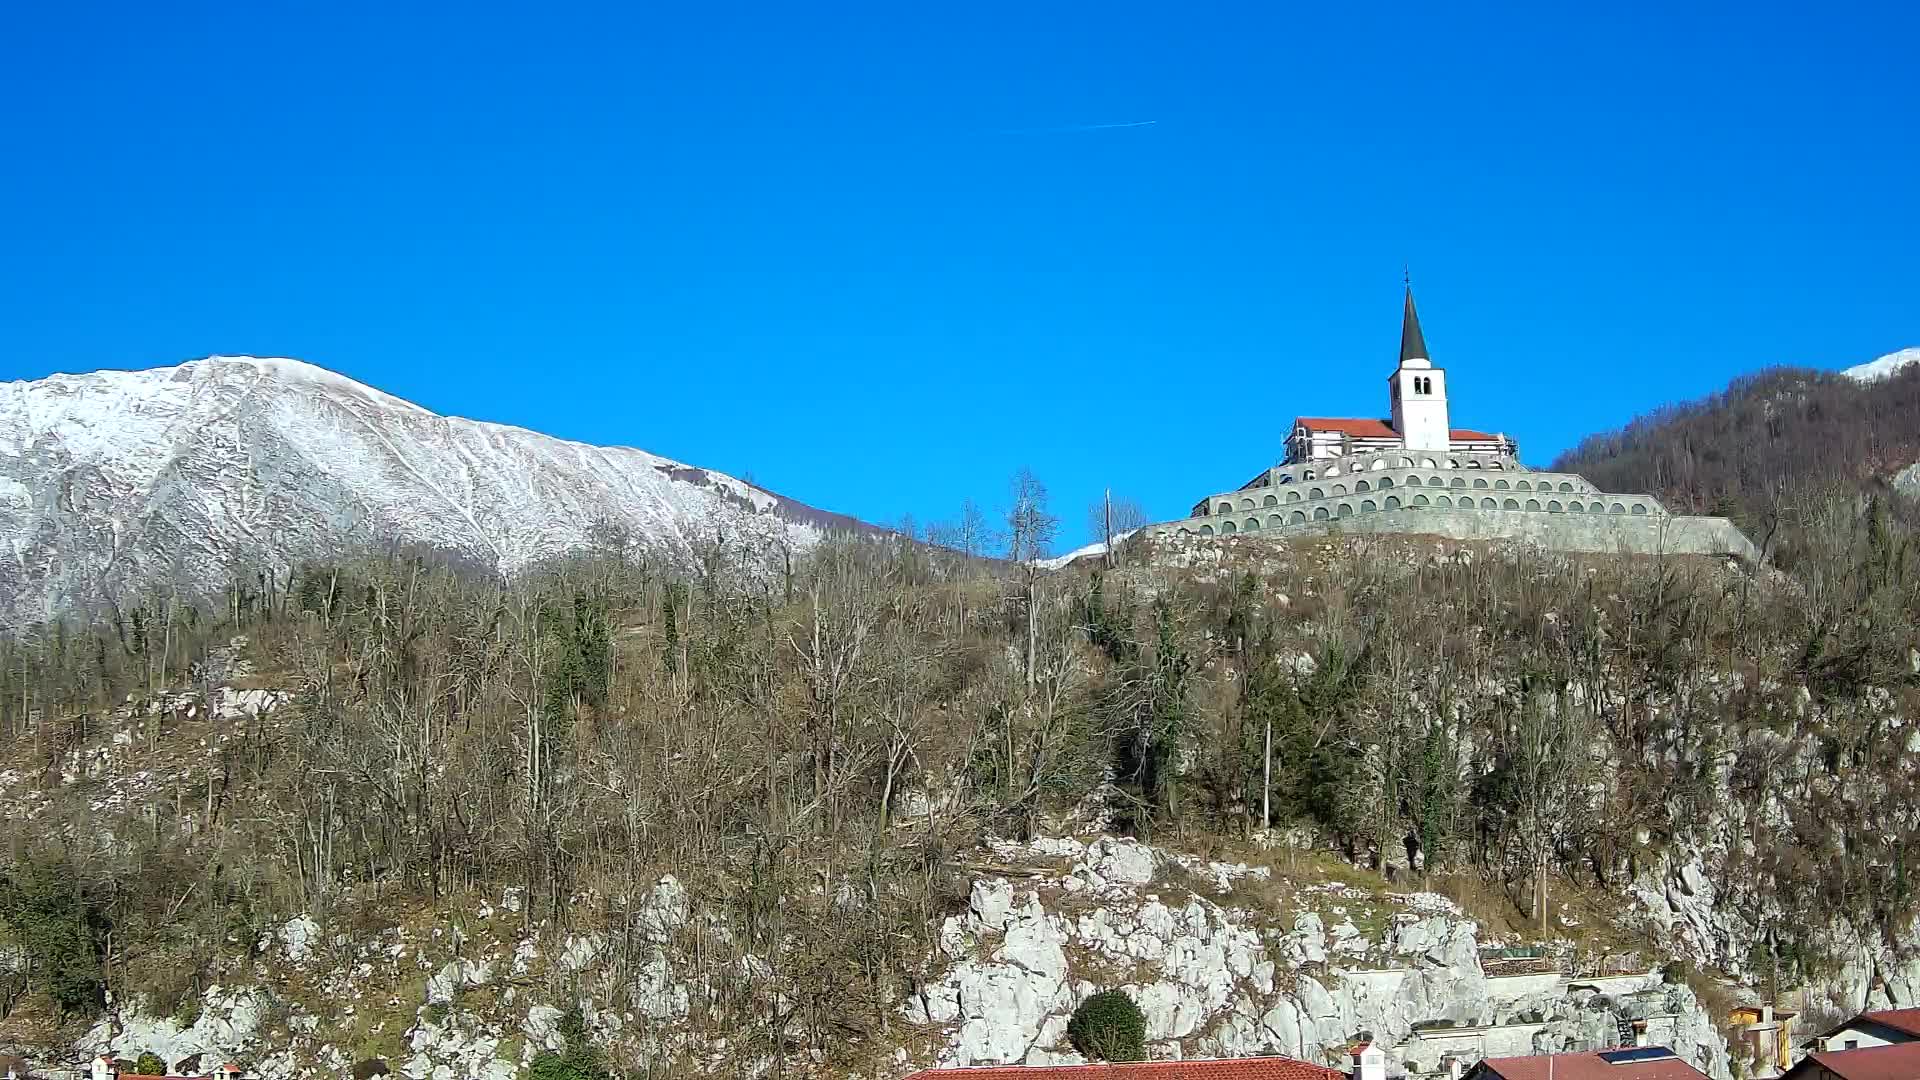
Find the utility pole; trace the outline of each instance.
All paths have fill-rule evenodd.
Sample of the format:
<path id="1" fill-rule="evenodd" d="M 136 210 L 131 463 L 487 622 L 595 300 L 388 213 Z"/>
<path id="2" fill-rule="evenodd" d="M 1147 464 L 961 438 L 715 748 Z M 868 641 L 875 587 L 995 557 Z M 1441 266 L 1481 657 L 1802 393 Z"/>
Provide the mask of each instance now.
<path id="1" fill-rule="evenodd" d="M 1117 565 L 1116 554 L 1114 550 L 1113 515 L 1111 497 L 1111 488 L 1106 488 L 1104 495 L 1103 513 L 1104 517 L 1104 540 L 1106 565 L 1110 569 Z"/>

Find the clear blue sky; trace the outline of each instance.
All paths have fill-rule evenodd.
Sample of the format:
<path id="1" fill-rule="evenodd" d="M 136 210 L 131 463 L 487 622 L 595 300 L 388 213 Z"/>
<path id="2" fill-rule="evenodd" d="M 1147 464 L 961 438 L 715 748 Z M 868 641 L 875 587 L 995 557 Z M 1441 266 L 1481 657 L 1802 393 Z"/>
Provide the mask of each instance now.
<path id="1" fill-rule="evenodd" d="M 1401 265 L 1410 263 L 1430 346 L 1450 374 L 1457 423 L 1515 434 L 1538 463 L 1590 432 L 1776 362 L 1843 367 L 1920 341 L 1920 86 L 1916 5 L 1484 5 L 875 4 L 491 5 L 23 5 L 10 9 L 1 38 L 0 378 L 169 363 L 222 351 L 303 357 L 436 409 L 594 442 L 636 445 L 874 521 L 948 517 L 966 495 L 997 506 L 1013 469 L 1027 463 L 1051 487 L 1066 546 L 1082 538 L 1084 507 L 1108 484 L 1163 519 L 1272 462 L 1293 414 L 1379 414 L 1397 343 Z"/>

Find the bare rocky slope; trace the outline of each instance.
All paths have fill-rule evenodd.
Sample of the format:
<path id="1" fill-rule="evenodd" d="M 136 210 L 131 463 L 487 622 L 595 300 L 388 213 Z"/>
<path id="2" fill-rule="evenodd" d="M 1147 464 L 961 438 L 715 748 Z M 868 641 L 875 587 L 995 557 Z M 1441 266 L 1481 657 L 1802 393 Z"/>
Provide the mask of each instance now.
<path id="1" fill-rule="evenodd" d="M 628 544 L 671 558 L 689 559 L 695 547 L 725 540 L 760 550 L 806 547 L 824 530 L 859 528 L 853 520 L 813 509 L 722 474 L 631 449 L 587 446 L 508 426 L 441 416 L 310 364 L 288 359 L 213 357 L 172 367 L 66 375 L 0 385 L 0 621 L 15 624 L 132 606 L 158 590 L 205 598 L 238 581 L 257 587 L 260 575 L 281 580 L 302 562 L 393 548 L 429 550 L 502 574 L 593 545 Z"/>

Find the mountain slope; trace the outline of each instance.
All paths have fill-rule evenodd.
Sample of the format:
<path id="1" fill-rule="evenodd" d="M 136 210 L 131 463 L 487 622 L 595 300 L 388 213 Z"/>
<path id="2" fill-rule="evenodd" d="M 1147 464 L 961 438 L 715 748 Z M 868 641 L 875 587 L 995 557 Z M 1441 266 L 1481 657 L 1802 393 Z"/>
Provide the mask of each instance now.
<path id="1" fill-rule="evenodd" d="M 1784 498 L 1789 503 L 1807 489 L 1843 487 L 1871 490 L 1920 459 L 1920 363 L 1920 350 L 1906 350 L 1840 373 L 1780 367 L 1738 379 L 1722 392 L 1697 401 L 1665 407 L 1634 420 L 1621 430 L 1592 435 L 1555 461 L 1554 468 L 1580 472 L 1609 490 L 1650 490 L 1678 511 L 1728 513 L 1746 526 L 1766 531 L 1764 523 Z"/>
<path id="2" fill-rule="evenodd" d="M 856 528 L 858 523 L 797 504 L 734 478 L 632 449 L 595 447 L 508 426 L 444 417 L 305 362 L 285 359 L 214 357 L 173 367 L 52 377 L 0 385 L 0 619 L 16 623 L 128 601 L 150 588 L 178 586 L 192 595 L 214 592 L 239 575 L 281 573 L 304 560 L 368 549 L 423 546 L 504 574 L 611 537 L 682 559 L 718 535 L 760 551 L 810 544 L 824 528 Z"/>

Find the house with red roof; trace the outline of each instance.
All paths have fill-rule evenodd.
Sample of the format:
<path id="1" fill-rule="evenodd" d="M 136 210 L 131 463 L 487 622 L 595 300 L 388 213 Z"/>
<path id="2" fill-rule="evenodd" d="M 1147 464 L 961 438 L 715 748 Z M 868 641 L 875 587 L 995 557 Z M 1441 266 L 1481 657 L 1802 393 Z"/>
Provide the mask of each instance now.
<path id="1" fill-rule="evenodd" d="M 1708 1080 L 1706 1075 L 1665 1046 L 1650 1046 L 1586 1052 L 1481 1059 L 1465 1075 L 1465 1080 Z"/>
<path id="2" fill-rule="evenodd" d="M 1832 1029 L 1817 1036 L 1811 1042 L 1810 1049 L 1823 1052 L 1863 1049 L 1920 1041 L 1920 1009 L 1895 1009 L 1865 1012 Z"/>
<path id="3" fill-rule="evenodd" d="M 1907 1041 L 1854 1049 L 1822 1050 L 1809 1054 L 1782 1075 L 1782 1080 L 1915 1080 L 1920 1077 L 1920 1041 Z"/>

